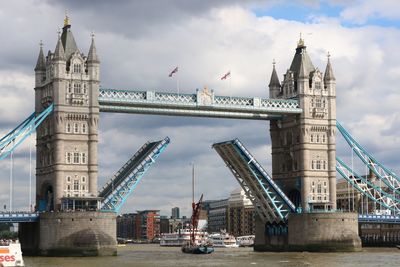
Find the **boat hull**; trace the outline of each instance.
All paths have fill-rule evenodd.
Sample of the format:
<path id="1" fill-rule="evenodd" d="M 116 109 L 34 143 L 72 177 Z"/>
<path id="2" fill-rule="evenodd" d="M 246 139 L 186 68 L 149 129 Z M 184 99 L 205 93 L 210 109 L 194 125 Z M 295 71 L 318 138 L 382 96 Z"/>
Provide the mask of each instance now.
<path id="1" fill-rule="evenodd" d="M 214 248 L 213 247 L 205 246 L 184 246 L 182 247 L 182 251 L 183 253 L 194 254 L 209 254 L 213 252 L 214 250 Z"/>

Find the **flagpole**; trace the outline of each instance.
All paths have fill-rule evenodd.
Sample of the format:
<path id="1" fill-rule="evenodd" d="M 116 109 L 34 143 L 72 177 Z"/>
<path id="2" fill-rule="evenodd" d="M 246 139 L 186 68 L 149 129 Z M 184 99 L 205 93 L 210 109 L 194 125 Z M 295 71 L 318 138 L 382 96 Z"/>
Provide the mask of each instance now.
<path id="1" fill-rule="evenodd" d="M 230 80 L 229 85 L 229 97 L 231 101 L 231 97 L 232 91 L 231 92 L 232 81 L 232 74 L 230 69 L 229 74 L 230 72 L 229 78 L 229 82 Z"/>
<path id="2" fill-rule="evenodd" d="M 176 82 L 178 97 L 180 92 L 179 89 L 179 71 L 177 71 L 176 74 Z"/>

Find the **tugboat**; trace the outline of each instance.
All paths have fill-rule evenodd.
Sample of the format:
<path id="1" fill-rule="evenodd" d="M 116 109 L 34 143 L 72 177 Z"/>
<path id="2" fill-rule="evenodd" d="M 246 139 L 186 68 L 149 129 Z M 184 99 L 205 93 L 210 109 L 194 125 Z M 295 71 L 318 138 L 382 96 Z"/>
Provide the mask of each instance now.
<path id="1" fill-rule="evenodd" d="M 213 253 L 214 249 L 211 244 L 207 241 L 204 241 L 200 244 L 196 244 L 196 238 L 195 234 L 197 231 L 198 224 L 199 220 L 200 210 L 202 204 L 203 194 L 201 195 L 200 199 L 196 204 L 194 201 L 194 165 L 192 165 L 192 207 L 191 226 L 190 241 L 183 245 L 182 248 L 182 252 L 184 253 L 195 254 L 208 254 Z"/>

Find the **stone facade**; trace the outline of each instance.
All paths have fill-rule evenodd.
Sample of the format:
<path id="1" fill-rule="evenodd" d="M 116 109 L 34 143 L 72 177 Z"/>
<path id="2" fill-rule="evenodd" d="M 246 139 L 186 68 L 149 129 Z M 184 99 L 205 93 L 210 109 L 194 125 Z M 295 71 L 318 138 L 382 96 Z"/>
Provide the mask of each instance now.
<path id="1" fill-rule="evenodd" d="M 329 58 L 324 75 L 319 69 L 314 67 L 306 51 L 304 41 L 300 38 L 291 66 L 287 71 L 281 85 L 274 66 L 269 86 L 270 98 L 285 99 L 298 98 L 304 113 L 298 115 L 286 116 L 281 120 L 270 121 L 270 131 L 272 147 L 272 177 L 296 206 L 304 210 L 319 209 L 336 209 L 336 203 L 335 137 L 336 127 L 336 84 Z"/>
<path id="2" fill-rule="evenodd" d="M 97 156 L 99 109 L 98 99 L 100 78 L 99 73 L 99 63 L 93 38 L 87 57 L 79 51 L 71 31 L 71 26 L 67 17 L 61 34 L 54 52 L 49 51 L 45 59 L 41 46 L 35 72 L 35 112 L 39 113 L 53 102 L 54 112 L 37 128 L 37 147 L 36 186 L 38 209 L 42 211 L 59 210 L 62 197 L 96 197 L 98 173 Z"/>

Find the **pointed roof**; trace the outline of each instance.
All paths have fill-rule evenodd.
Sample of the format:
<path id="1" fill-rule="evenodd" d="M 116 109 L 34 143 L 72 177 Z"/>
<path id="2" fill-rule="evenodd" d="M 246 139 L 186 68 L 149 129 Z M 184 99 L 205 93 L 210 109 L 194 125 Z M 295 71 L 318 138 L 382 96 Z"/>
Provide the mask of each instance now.
<path id="1" fill-rule="evenodd" d="M 45 59 L 42 46 L 42 42 L 40 42 L 40 48 L 39 55 L 38 57 L 36 66 L 34 70 L 37 71 L 42 70 L 43 72 L 46 68 L 45 63 Z"/>
<path id="2" fill-rule="evenodd" d="M 335 79 L 332 68 L 330 61 L 330 55 L 328 52 L 328 60 L 324 76 L 324 82 L 326 81 L 335 80 Z"/>
<path id="3" fill-rule="evenodd" d="M 98 63 L 100 62 L 98 57 L 97 54 L 94 38 L 94 34 L 92 34 L 92 39 L 90 48 L 88 54 L 87 62 L 91 62 Z"/>
<path id="4" fill-rule="evenodd" d="M 290 68 L 291 71 L 294 72 L 294 77 L 296 81 L 300 74 L 302 72 L 303 72 L 301 77 L 308 77 L 311 72 L 316 70 L 309 56 L 306 51 L 306 47 L 302 38 L 299 39 L 298 45 L 296 49 L 296 52 L 292 61 Z"/>
<path id="5" fill-rule="evenodd" d="M 273 61 L 273 70 L 271 75 L 270 82 L 268 86 L 271 87 L 278 87 L 282 86 L 280 84 L 279 78 L 276 71 L 275 65 L 275 61 Z"/>
<path id="6" fill-rule="evenodd" d="M 68 61 L 69 59 L 74 52 L 79 51 L 72 33 L 70 29 L 72 27 L 71 26 L 68 15 L 64 20 L 64 25 L 61 37 L 61 41 L 65 52 L 65 56 Z"/>
<path id="7" fill-rule="evenodd" d="M 65 60 L 65 54 L 63 46 L 61 40 L 60 36 L 58 39 L 58 40 L 55 50 L 53 59 L 56 60 Z"/>

